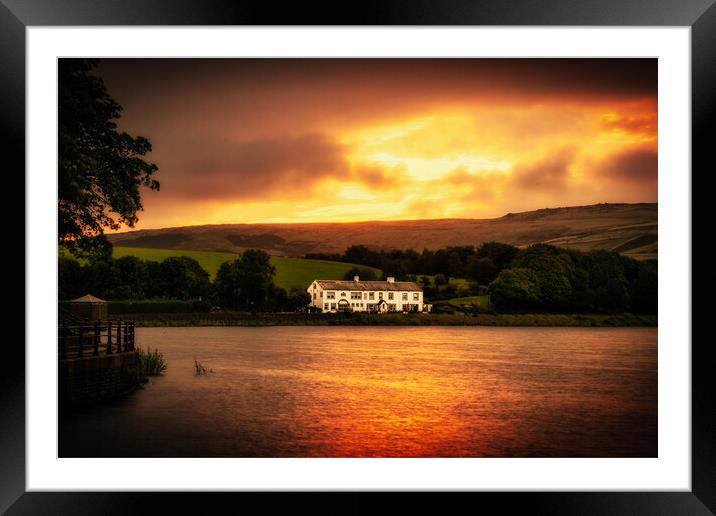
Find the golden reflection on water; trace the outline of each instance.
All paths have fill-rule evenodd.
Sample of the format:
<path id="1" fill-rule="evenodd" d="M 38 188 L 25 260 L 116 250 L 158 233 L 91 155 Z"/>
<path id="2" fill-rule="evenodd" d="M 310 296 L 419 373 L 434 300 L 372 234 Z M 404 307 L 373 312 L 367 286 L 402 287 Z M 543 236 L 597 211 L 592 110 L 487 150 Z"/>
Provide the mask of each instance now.
<path id="1" fill-rule="evenodd" d="M 120 428 L 123 433 L 110 453 L 162 456 L 387 457 L 582 456 L 656 456 L 656 382 L 657 350 L 655 329 L 508 328 L 375 328 L 278 327 L 272 328 L 137 328 L 139 344 L 163 350 L 170 365 L 165 377 L 155 380 L 125 404 L 77 417 L 65 427 L 79 433 L 82 427 Z M 68 454 L 91 454 L 92 444 L 64 440 Z M 141 433 L 146 450 L 132 451 L 121 443 Z M 193 356 L 214 372 L 200 378 L 193 375 Z"/>

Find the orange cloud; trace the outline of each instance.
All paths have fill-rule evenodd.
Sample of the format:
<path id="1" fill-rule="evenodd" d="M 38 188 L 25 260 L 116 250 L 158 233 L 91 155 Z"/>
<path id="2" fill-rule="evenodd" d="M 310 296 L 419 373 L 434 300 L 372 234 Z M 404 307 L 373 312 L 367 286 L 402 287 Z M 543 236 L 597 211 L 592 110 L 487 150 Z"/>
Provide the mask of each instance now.
<path id="1" fill-rule="evenodd" d="M 345 146 L 330 140 L 325 134 L 309 133 L 298 136 L 288 136 L 265 138 L 243 141 L 215 141 L 211 139 L 193 141 L 179 147 L 163 164 L 168 173 L 169 193 L 183 198 L 206 199 L 245 199 L 270 198 L 277 195 L 288 196 L 302 190 L 310 189 L 317 183 L 326 178 L 348 178 L 349 172 Z"/>
<path id="2" fill-rule="evenodd" d="M 658 122 L 656 113 L 638 114 L 629 116 L 625 116 L 613 113 L 602 116 L 604 128 L 619 132 L 626 132 L 640 134 L 655 137 L 658 129 Z"/>
<path id="3" fill-rule="evenodd" d="M 387 167 L 376 163 L 362 163 L 354 167 L 352 177 L 359 183 L 368 189 L 376 189 L 393 188 L 397 186 L 402 182 L 407 180 L 405 176 L 405 166 L 399 165 L 391 167 Z"/>
<path id="4" fill-rule="evenodd" d="M 516 185 L 520 188 L 528 190 L 549 190 L 558 192 L 567 185 L 570 175 L 570 168 L 574 161 L 576 154 L 576 150 L 574 146 L 568 146 L 547 155 L 534 162 L 524 163 L 516 165 L 512 172 L 512 177 Z"/>
<path id="5" fill-rule="evenodd" d="M 462 190 L 462 194 L 458 199 L 462 202 L 467 203 L 471 203 L 475 201 L 484 202 L 492 200 L 496 198 L 499 192 L 504 186 L 506 178 L 505 174 L 500 174 L 480 172 L 471 172 L 465 168 L 461 167 L 445 176 L 443 180 L 437 182 L 453 184 Z M 440 188 L 438 183 L 435 188 Z"/>
<path id="6" fill-rule="evenodd" d="M 658 168 L 658 155 L 656 149 L 651 148 L 641 147 L 642 148 L 627 149 L 613 155 L 608 156 L 596 165 L 596 173 L 598 177 L 620 182 L 656 185 Z"/>

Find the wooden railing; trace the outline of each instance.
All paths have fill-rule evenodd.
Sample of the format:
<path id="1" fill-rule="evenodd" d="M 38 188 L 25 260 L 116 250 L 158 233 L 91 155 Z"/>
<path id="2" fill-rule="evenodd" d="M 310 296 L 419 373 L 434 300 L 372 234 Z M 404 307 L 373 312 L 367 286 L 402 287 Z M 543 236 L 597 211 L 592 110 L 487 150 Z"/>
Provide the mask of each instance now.
<path id="1" fill-rule="evenodd" d="M 99 321 L 74 323 L 70 324 L 66 321 L 61 321 L 59 328 L 59 356 L 60 360 L 79 358 L 104 354 L 110 355 L 116 353 L 131 352 L 135 350 L 135 326 L 134 321 Z"/>

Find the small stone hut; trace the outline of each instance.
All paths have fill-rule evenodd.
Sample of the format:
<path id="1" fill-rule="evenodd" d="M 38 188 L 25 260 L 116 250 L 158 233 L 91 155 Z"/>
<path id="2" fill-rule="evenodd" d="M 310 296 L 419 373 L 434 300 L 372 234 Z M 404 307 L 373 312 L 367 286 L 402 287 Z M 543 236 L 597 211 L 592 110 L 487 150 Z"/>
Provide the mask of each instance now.
<path id="1" fill-rule="evenodd" d="M 76 316 L 90 321 L 101 320 L 106 320 L 108 317 L 108 307 L 107 302 L 90 294 L 89 294 L 73 300 L 69 304 L 71 313 Z"/>

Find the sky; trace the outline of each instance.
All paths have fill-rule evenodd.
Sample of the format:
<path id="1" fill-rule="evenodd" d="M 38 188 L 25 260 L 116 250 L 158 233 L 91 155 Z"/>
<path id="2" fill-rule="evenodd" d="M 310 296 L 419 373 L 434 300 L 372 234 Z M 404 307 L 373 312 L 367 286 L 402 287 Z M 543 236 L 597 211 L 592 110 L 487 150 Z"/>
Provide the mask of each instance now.
<path id="1" fill-rule="evenodd" d="M 136 230 L 202 224 L 386 220 L 499 217 L 509 212 L 609 202 L 657 202 L 657 59 L 423 59 L 103 59 L 94 73 L 102 77 L 110 94 L 123 106 L 119 129 L 148 138 L 154 148 L 147 159 L 157 164 L 160 192 L 142 191 L 143 207 Z"/>

